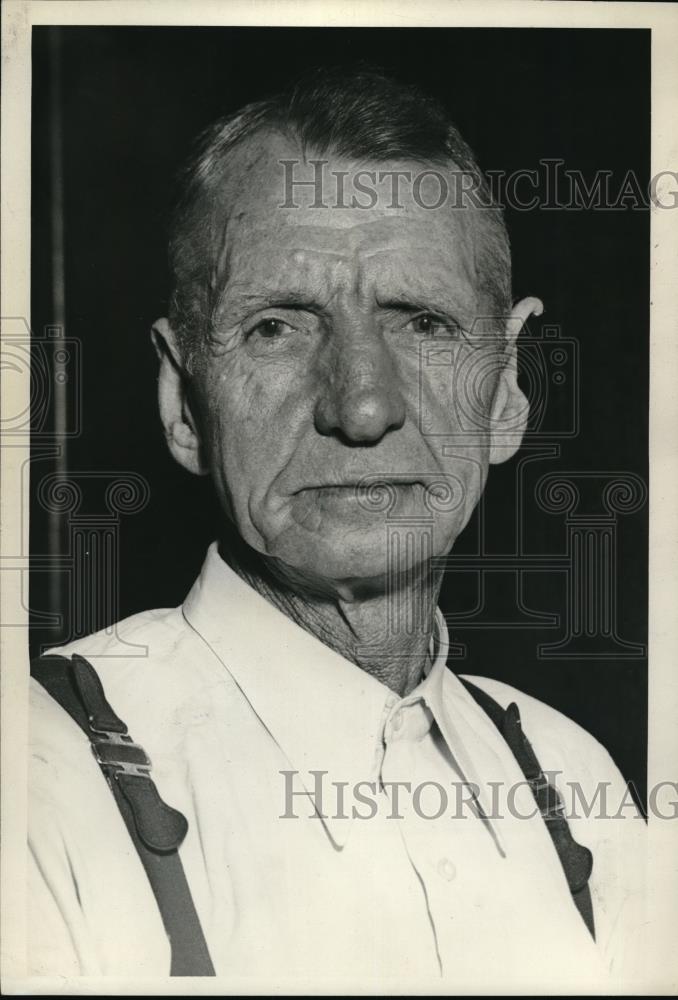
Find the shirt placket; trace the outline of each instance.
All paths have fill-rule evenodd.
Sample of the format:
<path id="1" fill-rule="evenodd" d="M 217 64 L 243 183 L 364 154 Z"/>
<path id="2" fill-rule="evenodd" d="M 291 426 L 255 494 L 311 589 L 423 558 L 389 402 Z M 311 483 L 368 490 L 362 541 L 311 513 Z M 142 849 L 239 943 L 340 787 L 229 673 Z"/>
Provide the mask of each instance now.
<path id="1" fill-rule="evenodd" d="M 432 878 L 442 879 L 448 886 L 456 876 L 456 867 L 449 855 L 443 829 L 445 823 L 428 822 L 416 816 L 416 806 L 423 808 L 423 803 L 414 800 L 413 795 L 418 797 L 417 786 L 427 777 L 416 764 L 422 743 L 430 740 L 431 714 L 421 698 L 392 701 L 384 726 L 383 745 L 384 751 L 380 773 L 381 784 L 391 803 L 391 815 L 397 826 L 404 851 L 417 876 L 424 894 L 439 972 L 442 968 L 438 931 L 440 917 L 438 907 L 434 905 L 431 884 Z M 437 771 L 429 780 L 441 781 L 441 774 Z"/>
<path id="2" fill-rule="evenodd" d="M 493 868 L 502 864 L 503 854 L 486 828 L 486 823 L 469 801 L 462 773 L 435 743 L 433 737 L 439 730 L 422 698 L 393 704 L 385 722 L 383 741 L 385 751 L 380 774 L 382 783 L 390 795 L 393 810 L 396 801 L 398 806 L 398 828 L 403 846 L 424 893 L 441 975 L 462 964 L 465 957 L 459 953 L 459 927 L 473 905 L 474 879 L 468 877 L 473 871 L 482 870 L 491 881 Z M 401 783 L 396 798 L 393 784 L 397 783 L 409 782 L 409 789 Z"/>

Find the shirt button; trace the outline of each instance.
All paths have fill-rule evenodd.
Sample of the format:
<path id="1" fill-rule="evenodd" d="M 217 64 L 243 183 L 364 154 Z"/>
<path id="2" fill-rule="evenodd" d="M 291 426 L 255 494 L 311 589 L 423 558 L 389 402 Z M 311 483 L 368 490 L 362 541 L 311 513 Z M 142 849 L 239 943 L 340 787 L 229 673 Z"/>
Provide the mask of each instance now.
<path id="1" fill-rule="evenodd" d="M 395 732 L 401 729 L 403 722 L 403 717 L 402 710 L 398 710 L 394 715 L 392 721 L 392 727 Z"/>
<path id="2" fill-rule="evenodd" d="M 456 873 L 456 866 L 447 858 L 442 858 L 438 863 L 437 870 L 441 877 L 448 881 L 454 880 Z"/>

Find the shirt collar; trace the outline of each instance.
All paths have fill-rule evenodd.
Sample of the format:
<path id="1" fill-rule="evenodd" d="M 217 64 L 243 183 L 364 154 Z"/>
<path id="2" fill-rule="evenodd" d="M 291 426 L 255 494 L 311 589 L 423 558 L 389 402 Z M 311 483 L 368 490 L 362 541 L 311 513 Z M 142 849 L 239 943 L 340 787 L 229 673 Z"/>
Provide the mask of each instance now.
<path id="1" fill-rule="evenodd" d="M 424 698 L 452 754 L 460 777 L 472 790 L 488 829 L 501 853 L 506 854 L 498 824 L 489 821 L 495 810 L 492 794 L 492 784 L 504 785 L 505 780 L 508 749 L 498 734 L 495 726 L 487 714 L 478 704 L 460 680 L 450 669 L 439 669 L 437 660 L 429 674 L 417 690 Z"/>
<path id="2" fill-rule="evenodd" d="M 398 699 L 387 687 L 305 631 L 242 580 L 219 555 L 217 543 L 211 544 L 200 575 L 184 603 L 182 612 L 189 623 L 208 643 L 234 679 L 254 711 L 292 765 L 309 794 L 315 789 L 311 771 L 327 771 L 326 782 L 339 781 L 357 782 L 374 779 L 385 714 Z M 349 830 L 346 821 L 325 819 L 325 827 L 338 845 L 344 842 Z"/>
<path id="3" fill-rule="evenodd" d="M 219 555 L 217 542 L 210 546 L 201 573 L 184 602 L 183 613 L 189 624 L 202 636 L 226 668 L 269 733 L 285 755 L 309 794 L 316 787 L 312 771 L 325 771 L 328 788 L 332 781 L 349 782 L 351 787 L 361 781 L 376 781 L 381 760 L 384 723 L 395 707 L 420 698 L 428 704 L 465 773 L 471 769 L 457 730 L 445 709 L 444 686 L 447 674 L 448 636 L 444 618 L 437 609 L 432 647 L 433 662 L 421 684 L 403 700 L 386 686 L 305 631 L 242 580 Z M 323 822 L 335 845 L 342 846 L 348 837 L 350 821 L 325 815 Z"/>

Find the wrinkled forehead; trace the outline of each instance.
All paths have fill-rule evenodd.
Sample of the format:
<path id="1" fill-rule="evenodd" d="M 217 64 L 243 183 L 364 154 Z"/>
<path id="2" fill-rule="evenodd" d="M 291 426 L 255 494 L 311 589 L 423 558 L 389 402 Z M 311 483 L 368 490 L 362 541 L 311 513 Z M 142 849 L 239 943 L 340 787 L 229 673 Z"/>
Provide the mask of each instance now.
<path id="1" fill-rule="evenodd" d="M 245 143 L 230 156 L 227 174 L 214 196 L 214 232 L 217 272 L 226 280 L 240 280 L 265 268 L 339 271 L 350 266 L 364 274 L 376 274 L 388 264 L 433 277 L 440 272 L 451 272 L 474 282 L 476 223 L 472 207 L 457 206 L 449 179 L 453 171 L 405 160 L 375 163 L 304 150 L 296 142 L 276 133 L 263 133 Z"/>

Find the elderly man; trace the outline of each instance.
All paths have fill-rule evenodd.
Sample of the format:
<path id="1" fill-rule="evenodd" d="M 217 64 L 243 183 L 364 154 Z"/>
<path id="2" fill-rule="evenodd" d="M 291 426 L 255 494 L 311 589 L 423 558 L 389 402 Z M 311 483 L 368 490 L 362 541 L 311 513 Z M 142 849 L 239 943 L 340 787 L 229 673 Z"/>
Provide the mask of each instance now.
<path id="1" fill-rule="evenodd" d="M 223 507 L 223 525 L 183 606 L 144 613 L 45 657 L 34 669 L 31 778 L 30 963 L 35 974 L 149 976 L 217 974 L 243 990 L 263 983 L 294 990 L 513 987 L 590 988 L 606 969 L 623 982 L 622 959 L 638 921 L 638 818 L 588 809 L 564 818 L 563 795 L 573 786 L 589 804 L 603 785 L 621 802 L 625 785 L 607 754 L 591 736 L 549 707 L 495 681 L 463 682 L 446 668 L 447 629 L 437 606 L 445 560 L 481 495 L 490 466 L 518 449 L 528 411 L 516 374 L 516 337 L 539 300 L 511 303 L 509 247 L 504 224 L 468 147 L 434 101 L 374 73 L 317 75 L 286 94 L 244 108 L 207 130 L 188 169 L 170 243 L 174 285 L 169 314 L 152 329 L 160 364 L 159 409 L 171 453 L 189 472 L 211 476 Z"/>

